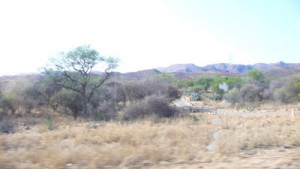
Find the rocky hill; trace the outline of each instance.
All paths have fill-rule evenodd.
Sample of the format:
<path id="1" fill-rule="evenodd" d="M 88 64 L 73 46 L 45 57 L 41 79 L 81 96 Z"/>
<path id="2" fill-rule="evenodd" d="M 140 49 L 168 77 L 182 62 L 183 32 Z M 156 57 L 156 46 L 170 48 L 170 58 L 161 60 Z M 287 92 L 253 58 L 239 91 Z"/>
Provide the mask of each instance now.
<path id="1" fill-rule="evenodd" d="M 280 74 L 280 75 L 289 74 L 300 73 L 300 64 L 298 63 L 288 63 L 280 62 L 278 63 L 272 63 L 268 64 L 264 63 L 259 63 L 251 65 L 236 64 L 224 63 L 220 63 L 208 65 L 201 67 L 194 64 L 178 64 L 163 68 L 158 68 L 156 69 L 162 72 L 175 73 L 186 73 L 207 74 L 213 74 L 234 75 L 243 75 L 250 70 L 254 69 L 258 69 L 262 71 L 267 74 L 273 75 Z"/>
<path id="2" fill-rule="evenodd" d="M 121 73 L 117 72 L 113 73 L 113 76 L 112 77 L 119 80 L 140 80 L 150 78 L 155 76 L 160 73 L 161 73 L 161 72 L 155 69 L 151 69 L 147 70 L 144 70 L 135 72 Z"/>
<path id="3" fill-rule="evenodd" d="M 156 69 L 162 72 L 181 72 L 185 73 L 190 72 L 194 72 L 202 70 L 203 68 L 200 67 L 195 65 L 195 64 L 190 63 L 188 64 L 178 64 L 172 65 L 168 67 L 161 67 Z"/>

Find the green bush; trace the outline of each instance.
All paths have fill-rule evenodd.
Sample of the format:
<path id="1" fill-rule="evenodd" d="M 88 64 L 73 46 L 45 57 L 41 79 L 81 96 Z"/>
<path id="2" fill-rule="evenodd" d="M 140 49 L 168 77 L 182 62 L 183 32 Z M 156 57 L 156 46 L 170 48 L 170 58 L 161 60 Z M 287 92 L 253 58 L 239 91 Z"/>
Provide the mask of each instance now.
<path id="1" fill-rule="evenodd" d="M 300 76 L 296 77 L 294 77 L 289 84 L 288 87 L 289 90 L 292 98 L 294 99 L 292 100 L 300 101 Z"/>
<path id="2" fill-rule="evenodd" d="M 214 76 L 211 86 L 211 90 L 213 93 L 210 98 L 210 99 L 215 100 L 222 100 L 225 93 L 232 89 L 233 88 L 241 88 L 241 87 L 244 83 L 242 79 L 239 77 L 226 77 L 216 76 L 215 78 Z"/>
<path id="3" fill-rule="evenodd" d="M 218 101 L 222 100 L 223 95 L 218 93 L 211 93 L 213 94 L 209 95 L 209 97 L 211 100 L 215 100 Z"/>
<path id="4" fill-rule="evenodd" d="M 203 99 L 200 93 L 191 93 L 189 96 L 192 100 L 197 101 L 199 101 Z"/>
<path id="5" fill-rule="evenodd" d="M 249 80 L 249 82 L 254 84 L 260 87 L 267 88 L 268 86 L 268 82 L 264 75 L 260 70 L 254 69 L 247 72 L 247 73 Z"/>
<path id="6" fill-rule="evenodd" d="M 199 93 L 204 92 L 203 88 L 200 86 L 192 86 L 194 87 L 189 87 L 188 90 L 188 92 L 193 93 Z"/>

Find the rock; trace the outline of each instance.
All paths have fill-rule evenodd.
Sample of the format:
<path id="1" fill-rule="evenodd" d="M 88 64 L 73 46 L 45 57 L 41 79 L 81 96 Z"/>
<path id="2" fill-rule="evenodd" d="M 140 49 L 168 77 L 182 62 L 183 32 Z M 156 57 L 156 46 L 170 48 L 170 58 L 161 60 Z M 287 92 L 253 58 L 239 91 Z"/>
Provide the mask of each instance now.
<path id="1" fill-rule="evenodd" d="M 69 163 L 65 166 L 68 167 L 70 167 L 74 164 L 70 163 Z"/>

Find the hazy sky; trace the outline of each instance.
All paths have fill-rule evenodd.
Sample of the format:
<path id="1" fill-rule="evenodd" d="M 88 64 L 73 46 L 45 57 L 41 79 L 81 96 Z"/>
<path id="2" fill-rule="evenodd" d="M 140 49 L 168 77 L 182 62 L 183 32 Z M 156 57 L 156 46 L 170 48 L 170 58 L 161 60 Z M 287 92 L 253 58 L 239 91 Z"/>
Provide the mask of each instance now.
<path id="1" fill-rule="evenodd" d="M 84 44 L 89 44 L 103 55 L 116 57 L 120 59 L 120 64 L 118 71 L 126 72 L 163 66 L 179 63 L 194 63 L 200 66 L 213 63 L 224 62 L 250 64 L 260 62 L 300 62 L 300 0 L 294 0 L 25 0 L 1 0 L 0 5 L 0 75 L 22 73 L 35 72 L 47 62 L 49 57 Z"/>

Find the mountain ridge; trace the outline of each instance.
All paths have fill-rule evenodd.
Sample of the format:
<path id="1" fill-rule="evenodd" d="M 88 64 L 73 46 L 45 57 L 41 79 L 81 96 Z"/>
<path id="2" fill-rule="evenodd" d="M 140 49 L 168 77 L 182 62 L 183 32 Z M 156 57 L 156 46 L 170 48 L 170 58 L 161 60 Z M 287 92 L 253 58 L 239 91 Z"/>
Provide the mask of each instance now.
<path id="1" fill-rule="evenodd" d="M 219 63 L 206 65 L 201 67 L 196 65 L 192 63 L 182 64 L 177 64 L 171 65 L 167 67 L 162 67 L 131 72 L 124 73 L 122 72 L 113 72 L 112 78 L 116 80 L 141 80 L 151 78 L 156 76 L 162 73 L 169 73 L 173 75 L 177 79 L 185 80 L 188 79 L 192 79 L 201 76 L 241 76 L 246 75 L 247 71 L 257 69 L 263 72 L 267 77 L 274 78 L 278 78 L 289 75 L 300 74 L 300 63 L 292 63 L 279 62 L 275 63 L 269 63 L 243 64 Z M 8 76 L 5 75 L 0 77 L 2 80 L 7 78 L 16 77 L 25 77 L 23 76 L 29 77 L 34 76 L 32 77 L 40 76 L 40 73 L 35 74 L 23 74 Z M 93 73 L 102 73 L 97 71 L 96 71 Z"/>
<path id="2" fill-rule="evenodd" d="M 156 68 L 157 70 L 161 72 L 172 73 L 194 73 L 209 72 L 223 73 L 233 75 L 242 75 L 249 71 L 253 69 L 258 69 L 264 72 L 268 73 L 271 71 L 275 71 L 289 72 L 291 73 L 300 71 L 300 63 L 287 63 L 280 61 L 282 62 L 274 63 L 267 63 L 245 64 L 241 64 L 221 63 L 211 64 L 201 67 L 191 63 L 185 64 L 176 64 L 161 68 Z"/>

